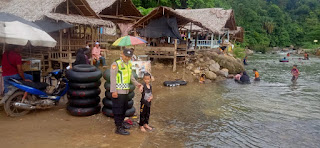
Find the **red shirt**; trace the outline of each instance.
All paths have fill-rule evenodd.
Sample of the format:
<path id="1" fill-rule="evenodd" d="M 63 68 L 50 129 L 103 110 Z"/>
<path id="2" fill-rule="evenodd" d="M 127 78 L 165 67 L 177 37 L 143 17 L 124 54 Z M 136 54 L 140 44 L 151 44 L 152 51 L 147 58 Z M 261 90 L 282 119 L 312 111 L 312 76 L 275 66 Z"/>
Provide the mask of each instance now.
<path id="1" fill-rule="evenodd" d="M 292 75 L 297 76 L 299 76 L 299 70 L 294 68 L 291 70 Z"/>
<path id="2" fill-rule="evenodd" d="M 5 51 L 3 55 L 2 56 L 2 76 L 8 76 L 18 74 L 18 72 L 17 65 L 21 65 L 22 63 L 21 59 L 22 59 L 20 54 L 14 51 Z M 8 59 L 9 57 L 9 61 Z M 10 60 L 10 64 L 9 62 Z"/>

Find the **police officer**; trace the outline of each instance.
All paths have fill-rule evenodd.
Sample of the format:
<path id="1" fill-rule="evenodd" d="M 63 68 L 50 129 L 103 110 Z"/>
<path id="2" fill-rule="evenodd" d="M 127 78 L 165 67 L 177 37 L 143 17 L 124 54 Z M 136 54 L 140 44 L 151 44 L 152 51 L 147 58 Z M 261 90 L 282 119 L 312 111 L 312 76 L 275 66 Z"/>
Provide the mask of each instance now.
<path id="1" fill-rule="evenodd" d="M 122 135 L 129 135 L 130 133 L 124 129 L 129 129 L 130 127 L 125 124 L 123 124 L 123 121 L 125 117 L 125 111 L 126 113 L 129 97 L 128 99 L 129 88 L 130 90 L 129 85 L 131 82 L 139 88 L 142 93 L 143 89 L 143 86 L 135 80 L 134 76 L 132 74 L 132 67 L 131 58 L 133 54 L 133 51 L 129 49 L 124 49 L 121 55 L 120 59 L 119 59 L 112 63 L 111 67 L 110 76 L 110 91 L 112 94 L 112 101 L 113 105 L 112 110 L 113 111 L 116 128 L 117 128 L 115 133 Z"/>

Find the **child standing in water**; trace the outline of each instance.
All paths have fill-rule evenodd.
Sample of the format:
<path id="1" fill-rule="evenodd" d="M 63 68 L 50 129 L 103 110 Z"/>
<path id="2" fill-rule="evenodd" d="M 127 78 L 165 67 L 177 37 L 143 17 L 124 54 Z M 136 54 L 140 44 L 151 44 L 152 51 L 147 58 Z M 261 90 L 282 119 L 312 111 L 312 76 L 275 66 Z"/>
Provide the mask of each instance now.
<path id="1" fill-rule="evenodd" d="M 150 83 L 151 79 L 151 75 L 149 73 L 145 73 L 143 77 L 144 85 L 143 83 L 143 88 L 142 97 L 140 103 L 141 101 L 140 114 L 140 119 L 139 126 L 140 124 L 140 129 L 142 132 L 146 132 L 146 129 L 150 131 L 151 131 L 154 129 L 148 125 L 149 123 L 150 109 L 151 105 L 151 101 L 153 98 L 152 91 L 152 87 Z"/>
<path id="2" fill-rule="evenodd" d="M 258 73 L 257 69 L 253 69 L 253 71 L 255 75 L 255 77 L 254 81 L 260 81 L 259 73 Z"/>
<path id="3" fill-rule="evenodd" d="M 204 82 L 205 84 L 205 74 L 201 74 L 199 81 L 199 82 L 203 84 Z"/>
<path id="4" fill-rule="evenodd" d="M 298 77 L 300 74 L 299 70 L 297 69 L 297 65 L 293 65 L 293 67 L 291 71 L 292 77 L 291 81 L 294 82 L 296 82 L 298 78 Z"/>

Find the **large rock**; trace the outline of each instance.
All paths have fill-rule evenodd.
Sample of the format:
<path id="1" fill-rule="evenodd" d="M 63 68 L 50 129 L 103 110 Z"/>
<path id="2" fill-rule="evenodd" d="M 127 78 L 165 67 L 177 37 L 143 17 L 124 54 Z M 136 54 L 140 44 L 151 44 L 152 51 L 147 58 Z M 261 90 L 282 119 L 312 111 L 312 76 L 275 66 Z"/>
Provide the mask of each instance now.
<path id="1" fill-rule="evenodd" d="M 209 67 L 209 70 L 216 73 L 217 72 L 220 70 L 220 65 L 217 63 L 213 63 L 215 64 L 211 64 Z"/>
<path id="2" fill-rule="evenodd" d="M 208 61 L 209 64 L 212 65 L 210 64 L 214 64 L 217 63 L 213 60 Z"/>
<path id="3" fill-rule="evenodd" d="M 200 69 L 195 69 L 192 71 L 196 74 L 199 74 L 201 72 Z"/>
<path id="4" fill-rule="evenodd" d="M 252 50 L 248 49 L 245 50 L 246 55 L 252 55 L 254 52 Z"/>
<path id="5" fill-rule="evenodd" d="M 185 68 L 188 70 L 192 70 L 193 68 L 194 67 L 189 65 Z"/>
<path id="6" fill-rule="evenodd" d="M 209 80 L 214 80 L 218 77 L 217 76 L 214 72 L 210 71 L 205 71 L 206 78 L 211 79 Z"/>
<path id="7" fill-rule="evenodd" d="M 316 53 L 317 56 L 320 56 L 320 49 L 318 49 Z"/>
<path id="8" fill-rule="evenodd" d="M 218 73 L 217 74 L 224 77 L 228 77 L 229 73 L 228 72 L 229 70 L 225 68 L 221 69 L 223 70 L 218 71 Z"/>
<path id="9" fill-rule="evenodd" d="M 225 55 L 220 55 L 215 59 L 214 60 L 221 66 L 219 67 L 225 68 L 229 70 L 229 73 L 234 74 L 240 73 L 240 72 L 244 71 L 244 67 L 242 63 L 242 61 L 239 61 L 233 57 L 232 57 Z"/>
<path id="10" fill-rule="evenodd" d="M 208 61 L 212 60 L 211 59 L 211 58 L 207 56 L 204 58 L 205 62 Z"/>
<path id="11" fill-rule="evenodd" d="M 203 60 L 205 59 L 201 58 L 200 57 L 199 62 L 203 63 L 205 61 Z"/>
<path id="12" fill-rule="evenodd" d="M 185 67 L 187 68 L 185 69 L 192 70 L 194 66 L 195 65 L 191 63 L 187 65 L 189 66 Z"/>

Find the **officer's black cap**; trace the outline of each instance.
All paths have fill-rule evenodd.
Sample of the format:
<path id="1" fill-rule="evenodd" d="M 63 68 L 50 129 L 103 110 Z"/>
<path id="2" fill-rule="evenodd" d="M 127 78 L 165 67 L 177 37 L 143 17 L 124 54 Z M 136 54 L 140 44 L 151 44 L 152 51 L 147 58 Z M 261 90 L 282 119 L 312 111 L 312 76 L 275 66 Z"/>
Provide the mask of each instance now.
<path id="1" fill-rule="evenodd" d="M 133 50 L 125 48 L 123 51 L 123 54 L 128 57 L 132 57 L 133 55 Z"/>

